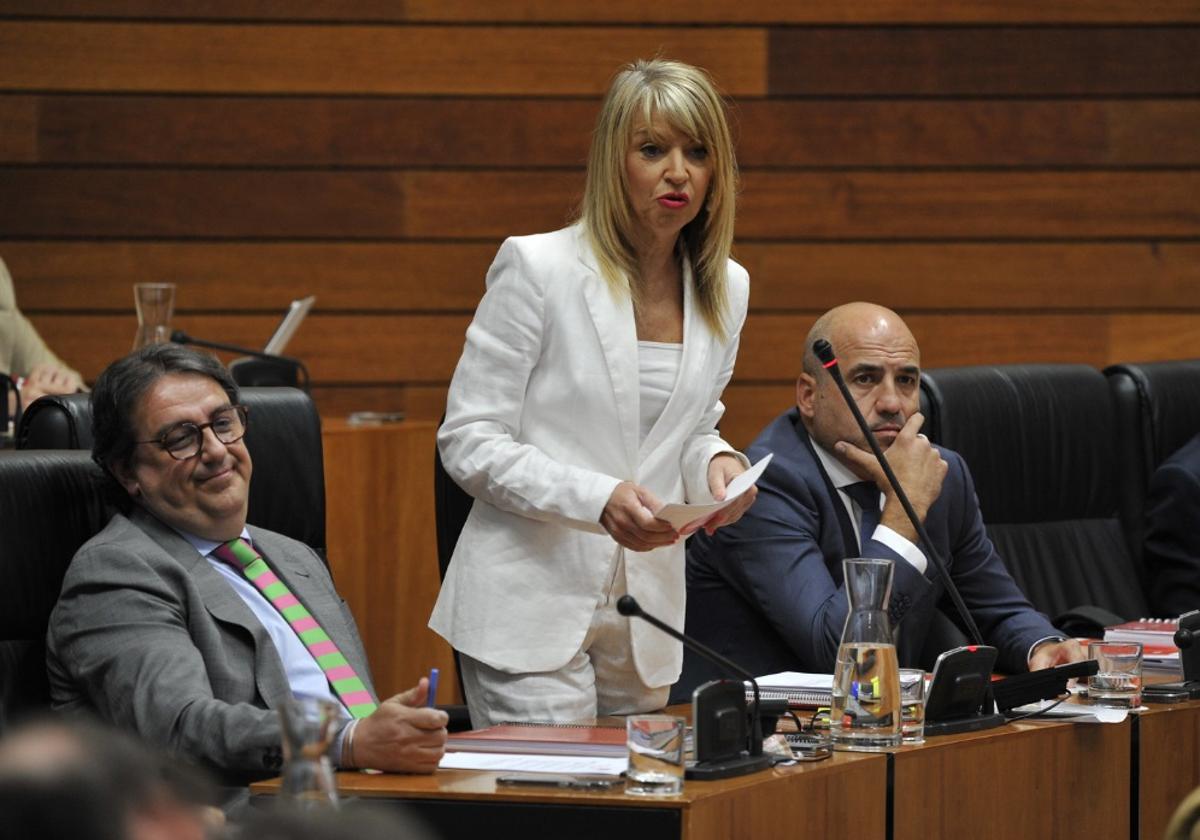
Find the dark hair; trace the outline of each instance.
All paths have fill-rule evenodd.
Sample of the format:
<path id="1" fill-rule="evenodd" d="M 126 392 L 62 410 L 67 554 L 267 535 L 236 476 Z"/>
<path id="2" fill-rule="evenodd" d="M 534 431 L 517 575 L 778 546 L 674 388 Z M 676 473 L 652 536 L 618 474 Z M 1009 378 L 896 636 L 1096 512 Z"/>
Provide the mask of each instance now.
<path id="1" fill-rule="evenodd" d="M 4 814 L 0 837 L 70 837 L 82 840 L 120 840 L 127 837 L 130 818 L 164 804 L 184 808 L 215 802 L 217 792 L 208 777 L 189 763 L 151 748 L 134 737 L 89 719 L 46 717 L 30 720 L 8 734 L 0 751 L 0 814 Z"/>
<path id="2" fill-rule="evenodd" d="M 112 476 L 112 465 L 126 463 L 135 447 L 136 433 L 133 424 L 137 408 L 147 391 L 163 376 L 169 374 L 196 374 L 209 377 L 218 383 L 229 397 L 231 403 L 238 402 L 238 388 L 230 373 L 215 357 L 172 343 L 148 345 L 109 365 L 100 375 L 94 384 L 90 399 L 93 440 L 92 459 Z"/>

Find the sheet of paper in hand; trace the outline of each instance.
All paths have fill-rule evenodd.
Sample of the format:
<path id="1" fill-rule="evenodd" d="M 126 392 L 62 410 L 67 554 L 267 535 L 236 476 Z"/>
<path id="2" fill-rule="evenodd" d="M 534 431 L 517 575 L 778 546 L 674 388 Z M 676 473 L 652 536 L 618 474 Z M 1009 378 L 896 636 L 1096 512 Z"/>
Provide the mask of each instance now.
<path id="1" fill-rule="evenodd" d="M 747 470 L 739 475 L 728 485 L 725 500 L 706 504 L 666 504 L 653 514 L 656 518 L 668 522 L 682 533 L 689 533 L 689 526 L 698 526 L 718 512 L 731 504 L 754 485 L 772 459 L 773 454 L 768 454 Z"/>

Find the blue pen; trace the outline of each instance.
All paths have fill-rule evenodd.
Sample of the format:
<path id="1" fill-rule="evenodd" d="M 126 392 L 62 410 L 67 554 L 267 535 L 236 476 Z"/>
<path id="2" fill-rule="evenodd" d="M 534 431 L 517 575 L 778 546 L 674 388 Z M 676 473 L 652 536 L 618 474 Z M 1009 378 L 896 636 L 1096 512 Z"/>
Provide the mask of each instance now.
<path id="1" fill-rule="evenodd" d="M 436 695 L 438 686 L 439 672 L 439 668 L 431 668 L 428 680 L 427 707 L 433 707 L 436 703 Z"/>

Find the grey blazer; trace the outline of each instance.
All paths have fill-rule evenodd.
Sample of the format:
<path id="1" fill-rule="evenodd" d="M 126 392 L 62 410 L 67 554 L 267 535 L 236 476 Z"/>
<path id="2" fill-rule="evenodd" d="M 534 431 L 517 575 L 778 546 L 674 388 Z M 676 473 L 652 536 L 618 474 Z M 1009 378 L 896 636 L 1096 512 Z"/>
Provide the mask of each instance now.
<path id="1" fill-rule="evenodd" d="M 85 710 L 210 767 L 225 783 L 238 784 L 276 774 L 281 766 L 280 734 L 277 707 L 291 693 L 282 663 L 266 630 L 224 578 L 181 535 L 138 507 L 129 518 L 118 514 L 76 554 L 65 576 L 62 592 L 50 619 L 47 643 L 47 664 L 53 707 L 62 710 Z M 283 535 L 251 527 L 251 537 L 272 568 L 311 612 L 372 691 L 366 658 L 352 615 L 335 590 L 327 569 L 312 549 Z"/>

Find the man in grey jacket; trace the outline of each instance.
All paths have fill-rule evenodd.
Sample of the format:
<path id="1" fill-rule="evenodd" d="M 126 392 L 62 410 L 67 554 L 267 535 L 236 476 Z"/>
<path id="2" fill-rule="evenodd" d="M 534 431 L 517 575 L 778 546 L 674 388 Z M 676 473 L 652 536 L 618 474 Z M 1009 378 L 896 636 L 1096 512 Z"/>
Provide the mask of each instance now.
<path id="1" fill-rule="evenodd" d="M 141 349 L 109 366 L 96 382 L 92 397 L 94 458 L 123 489 L 132 505 L 128 515 L 119 514 L 74 557 L 48 627 L 48 667 L 52 698 L 57 709 L 86 710 L 200 762 L 234 785 L 276 774 L 281 766 L 279 707 L 291 696 L 316 696 L 335 701 L 341 717 L 330 756 L 337 766 L 432 773 L 444 751 L 446 715 L 425 707 L 427 682 L 377 704 L 361 642 L 349 610 L 335 591 L 326 567 L 312 549 L 282 535 L 246 525 L 251 459 L 243 438 L 248 419 L 230 374 L 213 358 L 173 344 Z"/>

